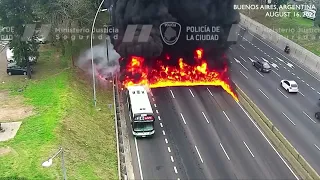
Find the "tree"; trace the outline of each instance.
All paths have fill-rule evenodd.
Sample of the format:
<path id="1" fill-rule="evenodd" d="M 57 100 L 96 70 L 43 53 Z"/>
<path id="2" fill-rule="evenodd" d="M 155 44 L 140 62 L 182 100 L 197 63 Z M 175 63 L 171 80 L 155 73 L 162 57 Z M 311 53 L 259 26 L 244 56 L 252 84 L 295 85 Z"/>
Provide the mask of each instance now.
<path id="1" fill-rule="evenodd" d="M 23 35 L 25 31 L 26 24 L 33 24 L 37 17 L 33 13 L 30 2 L 26 0 L 0 0 L 0 20 L 2 25 L 8 27 L 12 27 L 15 29 L 12 33 L 13 38 L 10 42 L 9 48 L 13 50 L 14 55 L 13 57 L 19 66 L 23 66 L 23 67 L 27 66 L 28 77 L 30 80 L 31 76 L 30 68 L 30 64 L 29 57 L 38 57 L 38 49 L 39 45 L 36 41 L 36 36 L 28 37 L 30 38 L 23 39 Z"/>

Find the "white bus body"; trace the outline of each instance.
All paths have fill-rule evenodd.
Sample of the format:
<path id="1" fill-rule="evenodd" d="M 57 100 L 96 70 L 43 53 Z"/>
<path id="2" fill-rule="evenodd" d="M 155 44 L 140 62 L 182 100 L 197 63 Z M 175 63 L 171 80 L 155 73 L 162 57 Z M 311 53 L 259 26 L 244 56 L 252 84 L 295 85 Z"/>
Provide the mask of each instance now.
<path id="1" fill-rule="evenodd" d="M 145 87 L 141 86 L 131 86 L 127 88 L 127 101 L 130 120 L 131 120 L 132 132 L 134 136 L 142 137 L 151 136 L 155 133 L 154 126 L 154 122 L 155 120 L 154 115 L 147 91 L 146 91 Z"/>

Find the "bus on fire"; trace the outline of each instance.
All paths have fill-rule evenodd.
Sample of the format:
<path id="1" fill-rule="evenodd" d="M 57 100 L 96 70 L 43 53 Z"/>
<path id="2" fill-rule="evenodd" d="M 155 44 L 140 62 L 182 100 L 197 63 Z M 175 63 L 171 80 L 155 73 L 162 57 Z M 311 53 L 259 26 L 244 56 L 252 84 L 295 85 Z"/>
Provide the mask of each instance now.
<path id="1" fill-rule="evenodd" d="M 151 136 L 155 133 L 154 124 L 155 119 L 151 104 L 149 98 L 148 93 L 145 88 L 146 87 L 140 86 L 129 86 L 126 91 L 127 104 L 128 104 L 129 117 L 131 122 L 132 132 L 134 136 L 139 137 L 144 137 Z"/>

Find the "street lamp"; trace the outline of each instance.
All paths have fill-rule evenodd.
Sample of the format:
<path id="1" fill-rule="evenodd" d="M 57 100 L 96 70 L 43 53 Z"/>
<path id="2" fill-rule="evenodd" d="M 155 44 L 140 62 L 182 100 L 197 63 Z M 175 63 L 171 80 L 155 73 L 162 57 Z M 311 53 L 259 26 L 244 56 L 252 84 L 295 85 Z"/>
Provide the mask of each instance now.
<path id="1" fill-rule="evenodd" d="M 92 49 L 93 43 L 93 32 L 96 19 L 99 12 L 105 0 L 102 0 L 102 1 L 99 6 L 98 10 L 96 12 L 93 22 L 91 32 L 91 57 L 92 71 L 93 87 L 93 94 L 94 106 L 96 107 L 97 102 L 96 97 L 96 86 L 95 82 L 96 84 L 95 75 L 94 65 L 93 56 L 93 47 Z"/>
<path id="2" fill-rule="evenodd" d="M 67 180 L 66 171 L 65 165 L 64 162 L 64 153 L 63 148 L 60 148 L 58 152 L 56 153 L 50 158 L 46 161 L 42 163 L 42 166 L 45 167 L 50 167 L 53 163 L 53 159 L 61 153 L 62 168 L 63 174 L 63 179 L 66 180 Z"/>

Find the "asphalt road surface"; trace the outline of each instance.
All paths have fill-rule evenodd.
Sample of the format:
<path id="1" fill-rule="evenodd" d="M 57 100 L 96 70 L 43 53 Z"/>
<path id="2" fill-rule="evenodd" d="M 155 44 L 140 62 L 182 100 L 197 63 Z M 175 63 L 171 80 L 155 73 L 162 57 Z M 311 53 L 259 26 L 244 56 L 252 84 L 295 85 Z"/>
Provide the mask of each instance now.
<path id="1" fill-rule="evenodd" d="M 314 118 L 314 115 L 320 108 L 317 104 L 320 97 L 320 81 L 310 72 L 300 67 L 279 49 L 254 37 L 252 41 L 240 40 L 238 44 L 230 48 L 229 57 L 232 63 L 232 77 L 234 81 L 258 106 L 291 143 L 313 167 L 320 174 L 320 122 Z M 298 84 L 300 92 L 296 94 L 287 93 L 280 85 L 281 79 L 295 80 Z M 262 59 L 272 65 L 272 72 L 268 73 L 262 73 L 258 71 L 252 65 L 252 60 Z"/>
<path id="2" fill-rule="evenodd" d="M 243 108 L 232 99 L 233 98 L 220 88 L 214 87 L 174 87 L 172 88 L 161 88 L 152 90 L 153 96 L 151 99 L 157 119 L 156 123 L 156 134 L 154 138 L 146 139 L 138 139 L 137 146 L 134 150 L 133 155 L 135 171 L 135 175 L 137 179 L 297 179 L 282 157 L 275 150 L 253 122 L 243 110 Z M 141 163 L 141 169 L 138 167 Z"/>

